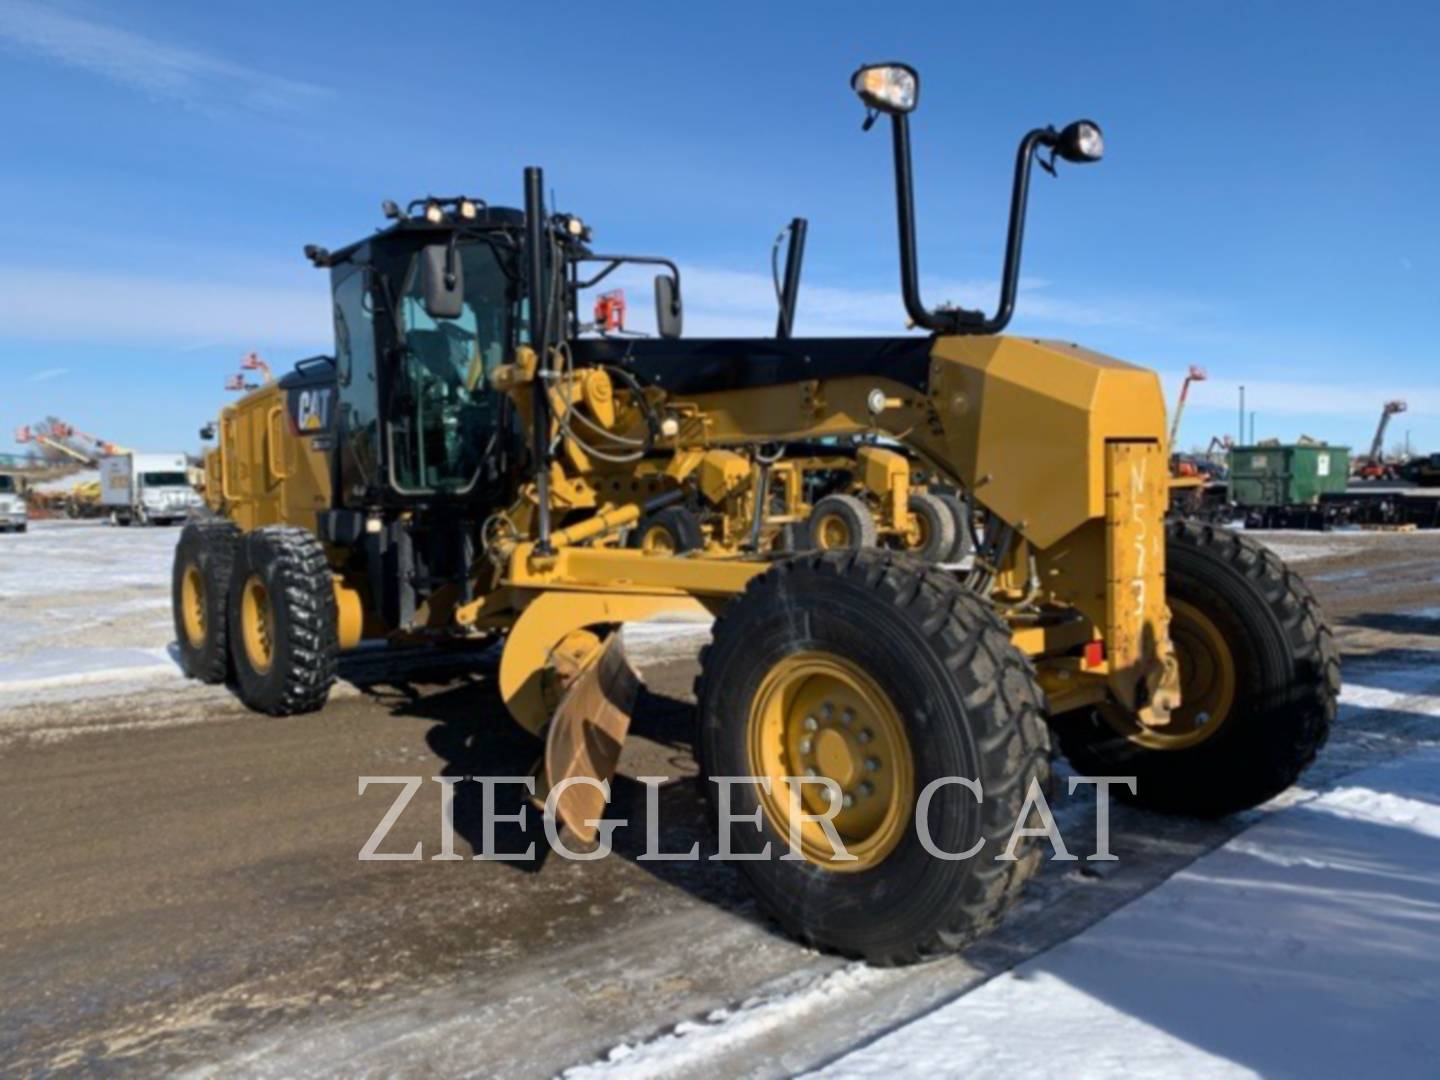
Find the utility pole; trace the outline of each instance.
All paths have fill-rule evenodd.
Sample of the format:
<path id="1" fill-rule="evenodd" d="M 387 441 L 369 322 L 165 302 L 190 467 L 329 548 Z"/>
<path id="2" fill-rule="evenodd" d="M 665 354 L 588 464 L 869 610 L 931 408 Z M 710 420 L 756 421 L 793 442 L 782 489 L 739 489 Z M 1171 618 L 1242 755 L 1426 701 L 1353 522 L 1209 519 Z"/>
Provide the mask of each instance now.
<path id="1" fill-rule="evenodd" d="M 1237 430 L 1237 441 L 1242 443 L 1245 442 L 1245 388 L 1243 384 L 1239 388 L 1239 418 Z"/>

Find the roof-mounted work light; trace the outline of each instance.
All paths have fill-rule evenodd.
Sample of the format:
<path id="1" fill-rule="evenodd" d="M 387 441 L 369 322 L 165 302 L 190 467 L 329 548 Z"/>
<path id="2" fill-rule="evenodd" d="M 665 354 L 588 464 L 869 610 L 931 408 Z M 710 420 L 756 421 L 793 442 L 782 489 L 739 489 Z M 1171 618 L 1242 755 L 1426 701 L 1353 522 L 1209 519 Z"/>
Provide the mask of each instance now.
<path id="1" fill-rule="evenodd" d="M 1103 134 L 1098 124 L 1089 120 L 1079 120 L 1069 124 L 1061 130 L 1055 141 L 1054 148 L 1056 155 L 1069 162 L 1079 164 L 1096 162 L 1102 159 L 1104 152 L 1104 143 Z"/>
<path id="2" fill-rule="evenodd" d="M 1077 164 L 1101 160 L 1105 145 L 1099 125 L 1089 120 L 1077 120 L 1058 132 L 1054 127 L 1034 128 L 1022 138 L 1017 152 L 999 304 L 993 317 L 981 311 L 950 306 L 928 309 L 921 298 L 915 236 L 915 219 L 908 115 L 918 104 L 919 79 L 915 69 L 903 63 L 864 64 L 851 77 L 851 87 L 868 110 L 863 126 L 867 131 L 882 112 L 891 119 L 896 184 L 902 297 L 912 324 L 938 333 L 997 334 L 1010 322 L 1017 290 L 1031 165 L 1036 162 L 1053 175 L 1057 158 Z M 1040 154 L 1048 150 L 1048 160 Z"/>
<path id="3" fill-rule="evenodd" d="M 919 78 L 915 69 L 901 62 L 861 66 L 852 77 L 851 84 L 853 89 L 867 107 L 888 114 L 899 114 L 912 112 L 918 104 Z"/>

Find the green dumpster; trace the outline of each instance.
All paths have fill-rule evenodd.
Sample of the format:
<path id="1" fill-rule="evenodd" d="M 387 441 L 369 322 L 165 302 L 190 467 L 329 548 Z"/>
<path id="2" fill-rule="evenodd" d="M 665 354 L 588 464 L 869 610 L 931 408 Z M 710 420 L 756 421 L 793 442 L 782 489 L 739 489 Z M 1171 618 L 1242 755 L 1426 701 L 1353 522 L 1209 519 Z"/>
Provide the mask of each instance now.
<path id="1" fill-rule="evenodd" d="M 1281 507 L 1315 505 L 1323 494 L 1344 493 L 1347 486 L 1349 471 L 1349 448 L 1324 445 L 1293 444 L 1244 446 L 1232 448 L 1229 455 L 1230 498 L 1240 507 Z"/>

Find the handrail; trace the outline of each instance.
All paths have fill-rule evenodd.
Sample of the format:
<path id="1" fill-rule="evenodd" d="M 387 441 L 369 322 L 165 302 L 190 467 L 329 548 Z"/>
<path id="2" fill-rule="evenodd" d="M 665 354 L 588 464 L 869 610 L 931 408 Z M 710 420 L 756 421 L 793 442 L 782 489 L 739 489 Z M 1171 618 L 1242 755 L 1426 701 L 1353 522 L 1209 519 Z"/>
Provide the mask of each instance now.
<path id="1" fill-rule="evenodd" d="M 283 457 L 283 445 L 280 431 L 274 423 L 283 415 L 284 409 L 280 404 L 270 407 L 267 417 L 266 426 L 267 457 L 269 470 L 276 480 L 282 482 L 291 478 L 291 474 L 283 471 L 278 467 Z"/>
<path id="2" fill-rule="evenodd" d="M 220 459 L 220 474 L 221 496 L 228 502 L 235 501 L 234 496 L 230 489 L 229 476 L 229 464 L 226 451 L 227 442 L 233 430 L 234 418 L 222 415 L 220 437 L 218 448 Z"/>

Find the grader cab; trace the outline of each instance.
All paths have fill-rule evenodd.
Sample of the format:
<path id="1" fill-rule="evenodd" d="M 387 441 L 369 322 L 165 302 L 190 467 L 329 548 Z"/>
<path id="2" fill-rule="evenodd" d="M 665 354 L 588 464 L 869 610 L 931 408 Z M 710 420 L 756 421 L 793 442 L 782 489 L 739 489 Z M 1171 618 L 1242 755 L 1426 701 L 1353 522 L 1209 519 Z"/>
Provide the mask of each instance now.
<path id="1" fill-rule="evenodd" d="M 1168 810 L 1212 815 L 1258 804 L 1291 784 L 1322 744 L 1335 711 L 1339 672 L 1331 633 L 1304 582 L 1259 544 L 1217 528 L 1167 520 L 1166 416 L 1156 375 L 1072 344 L 1000 337 L 1014 309 L 1031 168 L 1098 160 L 1103 140 L 1092 122 L 1029 131 L 1018 148 L 998 312 L 925 307 L 918 279 L 909 140 L 919 76 L 903 64 L 862 67 L 852 81 L 871 121 L 888 115 L 893 139 L 904 308 L 924 334 L 877 339 L 686 339 L 679 269 L 669 259 L 598 253 L 582 220 L 546 209 L 540 170 L 526 169 L 523 211 L 459 197 L 386 205 L 390 228 L 341 250 L 306 249 L 333 282 L 336 356 L 311 360 L 223 411 L 207 489 L 218 519 L 186 528 L 174 564 L 177 637 L 187 672 L 208 682 L 229 679 L 249 707 L 280 716 L 321 706 L 342 652 L 365 639 L 505 636 L 498 688 L 514 719 L 545 742 L 539 782 L 564 825 L 593 835 L 637 686 L 620 646 L 622 624 L 678 611 L 714 616 L 713 642 L 702 653 L 694 744 L 718 825 L 767 912 L 805 942 L 895 963 L 957 947 L 992 925 L 1013 901 L 1041 855 L 1015 828 L 1049 778 L 1052 738 L 1081 773 L 1135 777 L 1134 800 Z M 956 569 L 866 543 L 774 543 L 785 520 L 766 493 L 791 465 L 858 437 L 870 449 L 872 511 L 904 522 L 911 480 L 874 440 L 889 439 L 978 522 L 974 554 Z M 582 333 L 579 294 L 625 264 L 656 265 L 657 337 L 620 339 Z M 706 543 L 630 543 L 682 515 L 710 521 Z"/>

